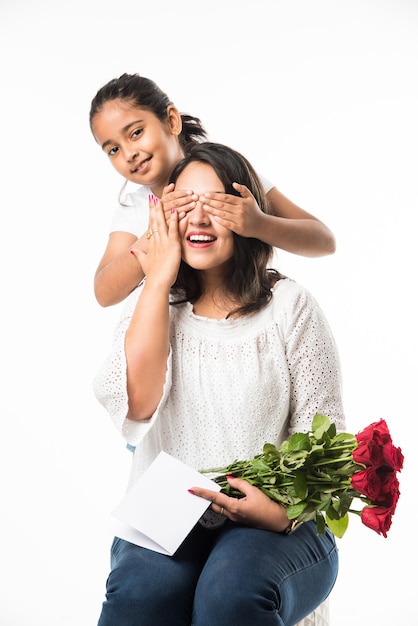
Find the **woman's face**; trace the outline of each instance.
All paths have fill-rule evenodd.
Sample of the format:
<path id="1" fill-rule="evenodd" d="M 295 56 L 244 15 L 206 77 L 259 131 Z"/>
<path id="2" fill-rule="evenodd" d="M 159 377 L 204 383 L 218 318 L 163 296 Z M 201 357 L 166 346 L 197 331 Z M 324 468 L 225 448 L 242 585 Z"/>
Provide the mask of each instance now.
<path id="1" fill-rule="evenodd" d="M 225 269 L 234 254 L 234 241 L 232 231 L 220 225 L 215 218 L 205 211 L 203 203 L 198 200 L 195 208 L 189 211 L 179 224 L 180 235 L 182 242 L 182 257 L 187 264 L 196 269 L 202 270 Z M 176 180 L 176 187 L 183 189 L 190 189 L 200 197 L 206 192 L 225 192 L 225 187 L 210 164 L 195 162 L 190 162 Z"/>
<path id="2" fill-rule="evenodd" d="M 108 156 L 115 169 L 126 179 L 136 184 L 150 186 L 156 195 L 161 196 L 163 187 L 167 184 L 168 178 L 174 166 L 182 156 L 178 136 L 181 130 L 181 116 L 175 107 L 169 106 L 167 110 L 167 123 L 162 123 L 153 112 L 139 108 L 131 103 L 117 99 L 107 102 L 99 112 L 93 117 L 92 128 L 93 134 L 96 140 Z"/>

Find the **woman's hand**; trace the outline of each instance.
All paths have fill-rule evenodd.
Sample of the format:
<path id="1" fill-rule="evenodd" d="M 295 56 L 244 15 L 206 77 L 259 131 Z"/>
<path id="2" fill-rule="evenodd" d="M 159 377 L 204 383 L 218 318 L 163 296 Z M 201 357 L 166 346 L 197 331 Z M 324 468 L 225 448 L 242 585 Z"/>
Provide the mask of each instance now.
<path id="1" fill-rule="evenodd" d="M 216 219 L 218 223 L 239 235 L 245 237 L 253 237 L 257 238 L 260 230 L 260 223 L 265 215 L 259 207 L 254 197 L 248 189 L 243 185 L 237 183 L 233 183 L 233 187 L 242 195 L 237 196 L 220 192 L 207 192 L 202 196 L 199 197 L 199 201 L 203 204 L 203 208 Z"/>
<path id="2" fill-rule="evenodd" d="M 141 238 L 141 243 L 146 242 L 146 246 L 137 246 L 130 251 L 138 258 L 148 282 L 169 289 L 176 280 L 181 260 L 181 243 L 178 226 L 178 214 L 173 208 L 167 225 L 162 204 L 156 196 L 151 195 L 149 205 L 150 210 L 149 219 L 149 227 L 145 236 Z"/>
<path id="3" fill-rule="evenodd" d="M 194 495 L 199 496 L 211 501 L 211 509 L 215 512 L 223 515 L 233 521 L 256 528 L 278 532 L 283 532 L 288 526 L 290 521 L 286 515 L 285 508 L 271 499 L 260 490 L 243 479 L 231 477 L 228 477 L 228 481 L 231 487 L 240 491 L 245 495 L 241 498 L 237 498 L 228 496 L 226 494 L 198 487 L 194 487 L 189 491 Z"/>

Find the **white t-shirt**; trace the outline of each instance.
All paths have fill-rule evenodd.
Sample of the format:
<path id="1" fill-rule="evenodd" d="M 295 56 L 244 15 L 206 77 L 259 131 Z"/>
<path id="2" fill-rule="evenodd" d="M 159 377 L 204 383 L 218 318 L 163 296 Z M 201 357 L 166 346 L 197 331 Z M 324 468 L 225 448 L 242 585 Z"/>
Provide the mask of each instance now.
<path id="1" fill-rule="evenodd" d="M 131 233 L 139 238 L 148 229 L 149 213 L 149 200 L 148 198 L 152 191 L 148 186 L 140 186 L 137 190 L 126 195 L 123 200 L 123 204 L 118 205 L 114 213 L 110 228 L 110 232 L 120 231 Z M 266 194 L 272 189 L 274 185 L 264 177 L 259 176 Z"/>
<path id="2" fill-rule="evenodd" d="M 115 332 L 112 351 L 94 380 L 94 391 L 98 400 L 107 410 L 125 440 L 135 448 L 129 485 L 133 484 L 162 449 L 197 470 L 224 466 L 237 459 L 248 459 L 262 452 L 264 443 L 269 442 L 278 445 L 295 431 L 309 431 L 316 412 L 328 415 L 336 424 L 338 430 L 344 430 L 344 420 L 339 359 L 334 340 L 323 312 L 314 298 L 306 289 L 289 279 L 282 279 L 272 289 L 273 297 L 270 303 L 257 313 L 235 319 L 217 320 L 196 316 L 190 303 L 170 306 L 170 349 L 163 395 L 155 413 L 147 421 L 132 421 L 126 418 L 128 407 L 124 339 L 135 305 L 143 287 L 143 282 L 129 295 Z"/>

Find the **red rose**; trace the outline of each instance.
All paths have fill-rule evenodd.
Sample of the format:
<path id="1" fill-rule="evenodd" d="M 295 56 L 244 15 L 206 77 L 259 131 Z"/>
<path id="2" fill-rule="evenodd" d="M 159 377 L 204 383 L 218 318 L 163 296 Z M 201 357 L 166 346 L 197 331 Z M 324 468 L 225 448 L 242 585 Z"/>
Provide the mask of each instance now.
<path id="1" fill-rule="evenodd" d="M 382 448 L 379 443 L 372 439 L 371 440 L 365 441 L 359 444 L 357 448 L 353 451 L 352 455 L 355 462 L 366 466 L 370 466 L 379 467 L 382 463 Z"/>
<path id="2" fill-rule="evenodd" d="M 392 468 L 396 471 L 400 471 L 403 466 L 403 462 L 404 458 L 401 449 L 396 447 L 390 442 L 382 446 L 382 465 L 386 465 Z"/>
<path id="3" fill-rule="evenodd" d="M 385 494 L 389 493 L 393 491 L 399 490 L 399 481 L 397 478 L 396 473 L 392 470 L 382 468 L 376 471 L 381 481 L 381 494 Z"/>
<path id="4" fill-rule="evenodd" d="M 376 506 L 383 507 L 391 510 L 393 515 L 395 511 L 400 494 L 399 490 L 395 490 L 388 493 L 379 498 L 373 502 Z"/>
<path id="5" fill-rule="evenodd" d="M 376 441 L 380 445 L 385 444 L 392 441 L 391 438 L 390 433 L 385 420 L 382 419 L 377 422 L 373 423 L 358 433 L 356 436 L 358 443 L 366 443 L 372 440 Z"/>
<path id="6" fill-rule="evenodd" d="M 391 508 L 394 513 L 400 494 L 399 489 L 399 482 L 394 471 L 390 470 L 378 470 L 378 474 L 381 482 L 380 494 L 373 500 L 374 504 L 388 508 Z"/>
<path id="7" fill-rule="evenodd" d="M 363 470 L 354 473 L 351 479 L 351 485 L 356 491 L 374 501 L 378 498 L 381 493 L 381 480 L 375 468 L 370 466 Z"/>
<path id="8" fill-rule="evenodd" d="M 364 507 L 361 513 L 361 517 L 362 523 L 379 534 L 382 534 L 386 538 L 391 525 L 393 512 L 391 509 L 380 507 Z"/>

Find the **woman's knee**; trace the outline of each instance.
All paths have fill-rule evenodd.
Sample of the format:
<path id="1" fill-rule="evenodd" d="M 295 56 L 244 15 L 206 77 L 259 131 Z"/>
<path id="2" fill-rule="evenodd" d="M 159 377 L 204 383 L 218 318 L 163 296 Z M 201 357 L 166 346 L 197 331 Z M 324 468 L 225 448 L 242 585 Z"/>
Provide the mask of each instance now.
<path id="1" fill-rule="evenodd" d="M 143 624 L 147 626 L 152 623 L 177 624 L 188 623 L 185 618 L 190 620 L 197 574 L 193 568 L 187 568 L 183 562 L 177 562 L 171 558 L 123 542 L 112 546 L 112 569 L 107 581 L 106 592 L 106 600 L 103 605 L 102 612 L 103 624 L 111 624 L 111 620 L 106 622 L 104 616 L 110 615 L 121 616 L 120 624 Z M 183 615 L 183 622 L 172 621 L 176 613 Z"/>
<path id="2" fill-rule="evenodd" d="M 259 623 L 277 625 L 291 622 L 294 615 L 307 614 L 328 595 L 336 579 L 338 568 L 338 553 L 334 541 L 326 537 L 320 538 L 306 529 L 297 536 L 285 537 L 263 531 L 234 528 L 225 531 L 225 535 L 212 552 L 203 570 L 196 589 L 194 612 L 196 625 L 217 624 L 238 624 L 242 625 Z"/>
<path id="3" fill-rule="evenodd" d="M 271 570 L 264 565 L 261 558 L 258 562 L 253 559 L 246 560 L 242 555 L 237 559 L 237 554 L 233 552 L 221 559 L 216 559 L 216 562 L 210 561 L 203 570 L 196 588 L 194 601 L 193 626 L 252 626 L 260 623 L 268 625 L 277 626 L 282 623 L 278 619 L 278 599 L 275 585 Z"/>

